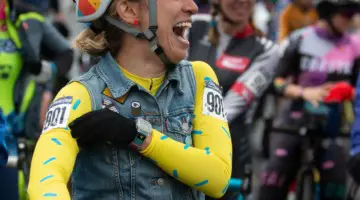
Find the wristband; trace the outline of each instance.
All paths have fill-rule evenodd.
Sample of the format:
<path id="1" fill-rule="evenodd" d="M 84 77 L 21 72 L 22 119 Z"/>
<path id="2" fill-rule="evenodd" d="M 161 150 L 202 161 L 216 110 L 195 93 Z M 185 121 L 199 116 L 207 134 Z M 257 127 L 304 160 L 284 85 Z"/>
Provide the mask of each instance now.
<path id="1" fill-rule="evenodd" d="M 287 87 L 290 83 L 290 82 L 285 80 L 281 78 L 276 78 L 278 79 L 275 79 L 274 83 L 274 87 L 276 92 L 282 95 Z"/>
<path id="2" fill-rule="evenodd" d="M 146 139 L 151 133 L 152 132 L 152 128 L 151 124 L 147 121 L 141 118 L 138 118 L 136 121 L 136 125 L 137 133 L 135 138 L 130 145 L 132 147 L 138 150 L 139 150 Z"/>

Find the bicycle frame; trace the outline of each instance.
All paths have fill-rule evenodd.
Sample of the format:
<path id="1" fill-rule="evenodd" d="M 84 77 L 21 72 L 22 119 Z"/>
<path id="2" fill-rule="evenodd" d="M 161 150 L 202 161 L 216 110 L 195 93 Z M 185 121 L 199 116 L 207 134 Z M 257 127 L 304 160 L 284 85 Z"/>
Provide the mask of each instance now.
<path id="1" fill-rule="evenodd" d="M 241 189 L 243 183 L 242 179 L 237 179 L 233 178 L 231 179 L 230 180 L 228 190 L 240 190 L 240 187 Z M 237 196 L 237 200 L 245 200 L 245 197 L 240 193 L 238 197 Z"/>
<path id="2" fill-rule="evenodd" d="M 303 125 L 299 128 L 273 128 L 273 131 L 280 132 L 299 136 L 305 141 L 302 147 L 305 151 L 305 155 L 302 168 L 299 173 L 297 183 L 296 200 L 303 200 L 303 189 L 308 186 L 305 182 L 309 176 L 311 180 L 310 191 L 313 195 L 309 195 L 306 200 L 319 200 L 319 189 L 313 173 L 317 169 L 314 162 L 314 151 L 317 147 L 311 144 L 315 141 L 319 142 L 326 138 L 330 138 L 333 139 L 343 137 L 349 137 L 350 133 L 345 133 L 340 131 L 340 104 L 323 104 L 317 108 L 312 107 L 309 103 L 305 102 L 304 107 L 304 113 L 308 115 L 302 117 L 309 119 L 306 124 Z M 316 120 L 326 121 L 325 126 L 320 125 Z"/>
<path id="3" fill-rule="evenodd" d="M 30 164 L 31 161 L 28 155 L 29 149 L 27 149 L 31 146 L 35 146 L 24 138 L 15 135 L 10 131 L 14 130 L 10 126 L 7 120 L 8 118 L 4 115 L 0 108 L 0 157 L 1 153 L 5 152 L 6 160 L 4 161 L 0 160 L 0 166 L 4 166 L 6 168 L 11 168 L 15 169 L 18 173 L 17 174 L 18 177 L 13 177 L 18 179 L 18 189 L 19 198 L 23 200 L 26 199 L 26 188 L 28 183 Z"/>
<path id="4" fill-rule="evenodd" d="M 358 192 L 359 186 L 353 179 L 350 184 L 349 190 L 347 195 L 346 200 L 355 200 L 357 192 Z"/>
<path id="5" fill-rule="evenodd" d="M 0 166 L 2 166 L 6 164 L 8 159 L 8 153 L 7 146 L 5 141 L 6 133 L 7 135 L 7 130 L 5 118 L 3 115 L 1 109 L 0 111 Z"/>
<path id="6" fill-rule="evenodd" d="M 319 199 L 318 190 L 316 190 L 317 183 L 315 179 L 314 172 L 316 169 L 314 158 L 314 147 L 311 143 L 311 139 L 307 134 L 302 136 L 305 141 L 303 146 L 302 146 L 304 154 L 303 157 L 303 166 L 300 170 L 297 180 L 296 200 L 305 200 L 304 196 L 306 196 L 304 193 L 304 188 L 306 187 L 310 187 L 308 192 L 314 195 L 311 195 L 307 194 L 312 197 L 307 197 L 306 200 L 317 200 Z M 307 181 L 311 181 L 308 184 Z M 309 184 L 311 185 L 306 185 Z"/>
<path id="7" fill-rule="evenodd" d="M 236 200 L 246 200 L 247 196 L 251 193 L 251 184 L 252 172 L 250 166 L 247 166 L 245 170 L 245 178 L 243 179 L 235 178 L 231 178 L 229 183 L 228 190 L 235 191 L 239 191 L 240 193 L 236 198 Z"/>

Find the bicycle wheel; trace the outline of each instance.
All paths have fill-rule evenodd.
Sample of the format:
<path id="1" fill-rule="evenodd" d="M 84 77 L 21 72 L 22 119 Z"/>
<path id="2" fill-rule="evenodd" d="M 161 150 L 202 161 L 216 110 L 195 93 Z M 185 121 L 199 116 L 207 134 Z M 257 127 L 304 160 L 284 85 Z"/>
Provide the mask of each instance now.
<path id="1" fill-rule="evenodd" d="M 353 181 L 351 181 L 347 195 L 346 200 L 355 200 L 355 198 L 357 194 L 359 187 L 360 186 Z"/>

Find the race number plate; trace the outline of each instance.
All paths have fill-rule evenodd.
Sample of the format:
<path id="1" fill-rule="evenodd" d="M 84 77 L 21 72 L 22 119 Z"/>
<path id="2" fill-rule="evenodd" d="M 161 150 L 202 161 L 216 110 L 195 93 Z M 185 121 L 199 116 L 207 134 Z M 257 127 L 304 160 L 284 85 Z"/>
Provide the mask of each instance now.
<path id="1" fill-rule="evenodd" d="M 49 108 L 48 112 L 47 113 L 46 118 L 43 129 L 43 132 L 56 128 L 67 128 L 68 118 L 69 118 L 73 97 L 68 96 L 57 99 L 53 102 Z"/>
<path id="2" fill-rule="evenodd" d="M 222 92 L 219 86 L 209 78 L 205 78 L 205 85 L 203 97 L 203 114 L 209 116 L 217 118 L 222 120 L 227 121 L 226 116 L 224 109 L 223 101 Z"/>

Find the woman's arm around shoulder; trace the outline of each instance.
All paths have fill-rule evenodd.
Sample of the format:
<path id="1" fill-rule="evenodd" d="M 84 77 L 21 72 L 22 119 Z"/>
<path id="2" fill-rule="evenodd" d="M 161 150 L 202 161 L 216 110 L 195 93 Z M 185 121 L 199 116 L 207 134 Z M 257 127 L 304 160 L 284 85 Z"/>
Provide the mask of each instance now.
<path id="1" fill-rule="evenodd" d="M 68 125 L 70 123 L 77 118 L 88 112 L 92 109 L 90 96 L 86 88 L 81 84 L 77 82 L 73 82 L 65 87 L 59 92 L 50 106 L 47 112 L 42 134 L 39 139 L 36 146 L 32 161 L 30 174 L 29 189 L 28 189 L 30 200 L 36 200 L 47 199 L 50 197 L 53 199 L 70 200 L 70 195 L 67 188 L 67 183 L 72 172 L 76 158 L 76 156 L 79 150 L 75 139 L 72 138 Z"/>

